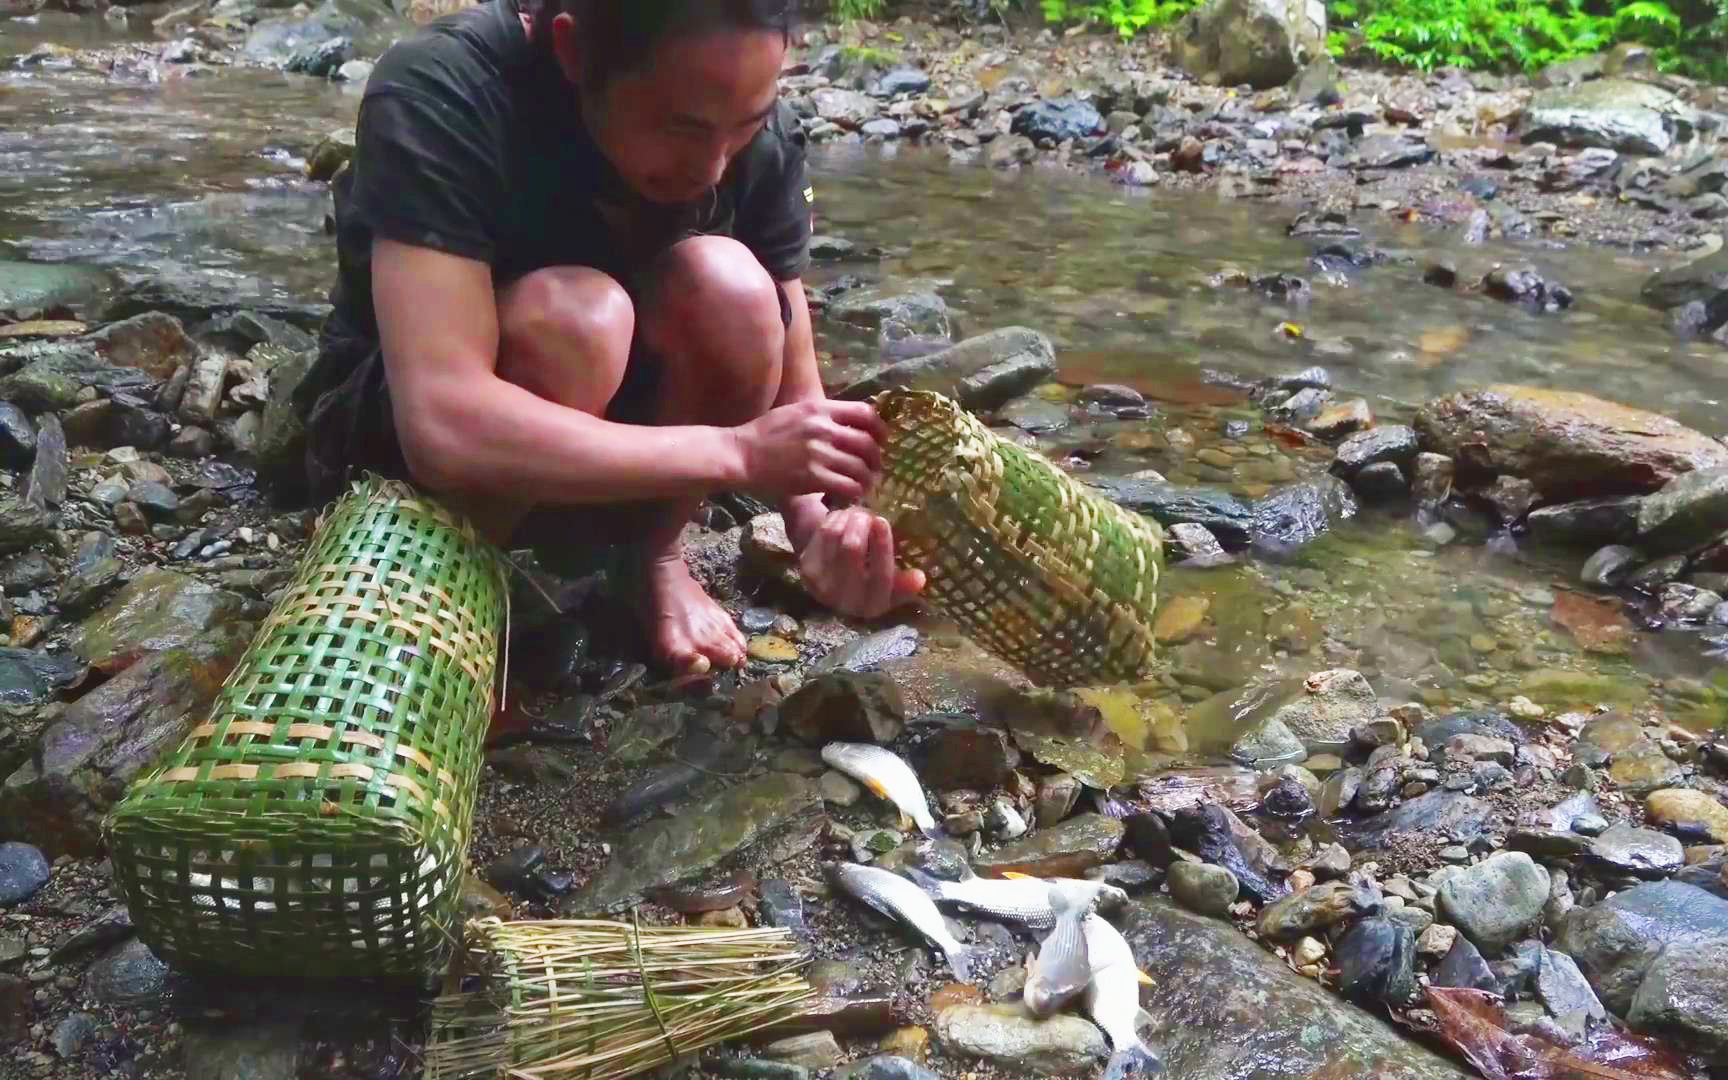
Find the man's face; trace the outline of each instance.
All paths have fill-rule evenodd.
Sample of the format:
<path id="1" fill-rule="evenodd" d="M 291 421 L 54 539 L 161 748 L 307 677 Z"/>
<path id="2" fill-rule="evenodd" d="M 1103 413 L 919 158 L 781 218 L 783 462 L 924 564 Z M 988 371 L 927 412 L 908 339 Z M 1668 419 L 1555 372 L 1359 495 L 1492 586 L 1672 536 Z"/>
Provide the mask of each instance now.
<path id="1" fill-rule="evenodd" d="M 644 198 L 657 203 L 685 203 L 701 198 L 721 179 L 733 158 L 756 136 L 774 108 L 786 45 L 781 33 L 765 31 L 720 31 L 668 39 L 656 47 L 648 64 L 638 70 L 616 73 L 596 95 L 583 95 L 584 118 L 596 143 L 629 185 Z M 572 80 L 581 70 L 584 44 L 567 31 L 555 36 L 560 62 Z"/>

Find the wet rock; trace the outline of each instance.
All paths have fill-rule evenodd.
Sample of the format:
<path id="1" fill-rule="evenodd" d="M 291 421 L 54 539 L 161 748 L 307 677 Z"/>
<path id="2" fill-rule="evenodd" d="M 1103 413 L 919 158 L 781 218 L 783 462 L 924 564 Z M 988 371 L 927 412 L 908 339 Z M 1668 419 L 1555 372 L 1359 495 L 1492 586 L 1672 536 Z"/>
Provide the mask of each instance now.
<path id="1" fill-rule="evenodd" d="M 844 774 L 829 770 L 819 778 L 818 784 L 823 800 L 827 803 L 842 807 L 848 807 L 854 805 L 862 795 L 862 788 Z"/>
<path id="2" fill-rule="evenodd" d="M 1235 495 L 1217 489 L 1178 486 L 1163 482 L 1117 478 L 1095 477 L 1085 481 L 1102 491 L 1104 495 L 1128 509 L 1147 516 L 1166 526 L 1188 523 L 1201 525 L 1214 534 L 1226 547 L 1237 549 L 1246 546 L 1256 533 L 1255 513 L 1252 506 Z"/>
<path id="3" fill-rule="evenodd" d="M 143 399 L 124 393 L 118 393 L 113 397 L 84 404 L 65 416 L 64 423 L 67 440 L 70 446 L 106 450 L 122 446 L 129 446 L 141 450 L 155 449 L 169 440 L 170 427 L 167 418 L 145 406 Z"/>
<path id="4" fill-rule="evenodd" d="M 152 571 L 140 575 L 125 586 L 108 605 L 83 624 L 76 651 L 103 673 L 119 672 L 143 654 L 185 646 L 215 626 L 230 622 L 244 605 L 241 596 L 213 588 L 193 578 L 171 571 Z"/>
<path id="5" fill-rule="evenodd" d="M 60 421 L 54 415 L 44 415 L 38 420 L 37 451 L 24 487 L 24 497 L 26 502 L 38 508 L 51 511 L 61 506 L 66 501 L 69 467 L 67 442 Z"/>
<path id="6" fill-rule="evenodd" d="M 269 397 L 262 414 L 254 456 L 262 474 L 295 490 L 304 482 L 304 427 L 292 400 L 316 355 L 314 350 L 279 352 L 268 368 Z M 253 359 L 267 346 L 259 345 L 248 354 Z"/>
<path id="7" fill-rule="evenodd" d="M 1362 468 L 1352 480 L 1353 487 L 1363 498 L 1377 502 L 1386 502 L 1402 497 L 1410 492 L 1410 483 L 1401 467 L 1391 462 L 1382 462 Z"/>
<path id="8" fill-rule="evenodd" d="M 1321 817 L 1328 820 L 1336 817 L 1353 803 L 1364 779 L 1363 771 L 1355 767 L 1346 767 L 1330 775 L 1324 785 L 1316 808 Z"/>
<path id="9" fill-rule="evenodd" d="M 938 1012 L 934 1031 L 946 1055 L 964 1058 L 982 1058 L 1014 1071 L 1020 1075 L 1057 1075 L 1093 1066 L 1109 1054 L 1102 1032 L 1080 1016 L 1059 1013 L 1044 1020 L 1035 1019 L 1020 1002 L 991 1005 L 957 1005 Z"/>
<path id="10" fill-rule="evenodd" d="M 180 319 L 184 325 L 196 325 L 228 315 L 249 312 L 284 321 L 315 334 L 330 311 L 329 304 L 306 304 L 280 301 L 259 294 L 247 295 L 204 283 L 190 283 L 160 277 L 144 279 L 122 290 L 99 314 L 104 322 L 118 321 L 152 311 L 165 313 Z M 361 0 L 325 0 L 324 9 L 339 7 L 365 7 Z M 254 30 L 254 35 L 276 30 L 261 22 Z"/>
<path id="11" fill-rule="evenodd" d="M 102 356 L 115 366 L 134 368 L 144 371 L 157 381 L 171 377 L 179 366 L 195 362 L 199 356 L 198 346 L 187 334 L 180 320 L 164 312 L 147 312 L 111 324 L 90 335 L 86 340 Z"/>
<path id="12" fill-rule="evenodd" d="M 1240 737 L 1231 745 L 1229 753 L 1233 759 L 1255 768 L 1264 768 L 1276 764 L 1301 760 L 1307 756 L 1306 746 L 1283 721 L 1276 717 L 1270 717 Z"/>
<path id="13" fill-rule="evenodd" d="M 1287 84 L 1311 60 L 1326 54 L 1327 21 L 1324 5 L 1300 0 L 1213 0 L 1184 17 L 1174 34 L 1176 64 L 1194 77 L 1226 86 L 1246 84 L 1260 90 Z"/>
<path id="14" fill-rule="evenodd" d="M 115 283 L 111 272 L 103 268 L 72 263 L 36 263 L 0 260 L 0 311 L 24 315 L 62 306 L 80 308 L 96 300 Z"/>
<path id="15" fill-rule="evenodd" d="M 97 1018 L 86 1012 L 78 1012 L 68 1015 L 57 1024 L 49 1040 L 58 1056 L 63 1060 L 70 1060 L 77 1055 L 97 1029 Z"/>
<path id="16" fill-rule="evenodd" d="M 860 1060 L 836 1073 L 836 1080 L 938 1080 L 937 1075 L 907 1057 L 896 1054 L 881 1054 Z M 928 1042 L 928 1035 L 921 1029 L 909 1029 L 924 1034 L 923 1042 Z M 883 1047 L 888 1048 L 886 1039 Z"/>
<path id="17" fill-rule="evenodd" d="M 1357 922 L 1339 940 L 1334 951 L 1334 964 L 1339 971 L 1338 987 L 1346 997 L 1368 1006 L 1383 1004 L 1395 1007 L 1407 1006 L 1416 993 L 1415 969 L 1415 938 L 1411 928 L 1387 917 L 1372 917 Z"/>
<path id="18" fill-rule="evenodd" d="M 1557 87 L 1539 91 L 1526 106 L 1518 131 L 1525 144 L 1544 142 L 1566 147 L 1599 147 L 1635 154 L 1665 154 L 1679 137 L 1688 136 L 1695 121 L 1693 111 L 1674 94 L 1649 83 L 1618 79 L 1603 79 L 1568 87 Z"/>
<path id="19" fill-rule="evenodd" d="M 1664 586 L 1660 595 L 1660 600 L 1663 617 L 1671 622 L 1703 622 L 1724 602 L 1721 594 L 1687 584 L 1675 583 Z"/>
<path id="20" fill-rule="evenodd" d="M 1438 892 L 1438 905 L 1441 916 L 1453 924 L 1486 954 L 1497 955 L 1539 922 L 1550 891 L 1549 873 L 1522 852 L 1502 852 L 1448 877 Z"/>
<path id="21" fill-rule="evenodd" d="M 1084 785 L 1076 776 L 1063 772 L 1057 772 L 1039 780 L 1036 798 L 1036 818 L 1038 826 L 1045 829 L 1053 827 L 1067 818 L 1076 804 Z"/>
<path id="22" fill-rule="evenodd" d="M 1474 944 L 1462 934 L 1457 934 L 1451 947 L 1434 973 L 1432 981 L 1434 986 L 1489 990 L 1494 993 L 1499 991 L 1500 981 Z"/>
<path id="23" fill-rule="evenodd" d="M 1728 292 L 1728 246 L 1707 256 L 1654 274 L 1642 287 L 1641 295 L 1647 303 L 1664 310 L 1676 308 L 1689 304 L 1714 301 L 1722 292 Z"/>
<path id="24" fill-rule="evenodd" d="M 1693 885 L 1672 881 L 1647 883 L 1616 894 L 1591 908 L 1574 908 L 1557 932 L 1556 945 L 1575 959 L 1605 1005 L 1617 1014 L 1624 1015 L 1632 1008 L 1633 999 L 1651 966 L 1667 946 L 1677 953 L 1692 951 L 1705 941 L 1728 939 L 1728 901 Z"/>
<path id="25" fill-rule="evenodd" d="M 981 875 L 998 877 L 1007 872 L 1017 872 L 1036 877 L 1080 877 L 1088 870 L 1113 859 L 1123 840 L 1125 827 L 1122 821 L 1095 814 L 1081 814 L 1059 825 L 980 856 L 974 860 L 974 868 Z"/>
<path id="26" fill-rule="evenodd" d="M 879 115 L 880 105 L 869 96 L 858 91 L 837 87 L 825 87 L 817 90 L 811 95 L 818 116 L 824 120 L 848 130 L 856 130 Z"/>
<path id="27" fill-rule="evenodd" d="M 236 1024 L 188 1025 L 185 1040 L 186 1080 L 293 1080 L 299 1073 L 304 1020 L 296 1016 L 290 1019 L 264 1019 Z"/>
<path id="28" fill-rule="evenodd" d="M 128 501 L 139 508 L 148 520 L 157 523 L 171 523 L 180 507 L 178 496 L 166 485 L 153 481 L 145 481 L 132 485 L 128 492 Z"/>
<path id="29" fill-rule="evenodd" d="M 1268 872 L 1278 860 L 1275 850 L 1225 807 L 1213 802 L 1180 809 L 1171 820 L 1171 836 L 1177 844 L 1208 862 L 1226 868 L 1234 875 L 1244 894 L 1261 903 L 1268 903 L 1284 895 L 1287 889 L 1269 879 Z"/>
<path id="30" fill-rule="evenodd" d="M 22 409 L 9 401 L 0 401 L 0 467 L 17 470 L 22 470 L 29 467 L 35 456 L 37 441 L 35 427 Z"/>
<path id="31" fill-rule="evenodd" d="M 1619 494 L 1642 494 L 1655 491 L 1681 474 L 1728 464 L 1728 447 L 1664 417 L 1579 393 L 1498 385 L 1485 390 L 1466 391 L 1430 402 L 1419 411 L 1415 426 L 1425 448 L 1453 457 L 1461 479 L 1509 474 L 1531 480 L 1547 500 L 1567 500 Z"/>
<path id="32" fill-rule="evenodd" d="M 354 44 L 345 37 L 337 37 L 328 40 L 305 46 L 292 53 L 283 65 L 284 71 L 320 78 L 331 78 L 343 65 L 356 58 Z"/>
<path id="33" fill-rule="evenodd" d="M 1728 937 L 1695 944 L 1668 946 L 1655 960 L 1634 997 L 1628 1019 L 1636 1030 L 1673 1037 L 1719 1061 L 1728 1056 Z"/>
<path id="34" fill-rule="evenodd" d="M 1138 962 L 1162 991 L 1152 996 L 1148 1007 L 1155 1013 L 1158 1047 L 1171 1077 L 1264 1077 L 1268 1080 L 1288 1080 L 1325 1075 L 1412 1080 L 1453 1080 L 1470 1074 L 1400 1034 L 1396 1028 L 1294 972 L 1270 952 L 1226 924 L 1189 913 L 1164 900 L 1154 899 L 1132 905 L 1120 924 Z M 1243 1038 L 1219 1038 L 1219 1031 L 1242 1032 Z"/>
<path id="35" fill-rule="evenodd" d="M 1591 1021 L 1600 1021 L 1606 1018 L 1606 1011 L 1572 957 L 1555 949 L 1544 948 L 1541 952 L 1535 979 L 1536 995 L 1551 1015 L 1562 1020 L 1579 1014 Z"/>
<path id="36" fill-rule="evenodd" d="M 1102 130 L 1104 126 L 1103 116 L 1090 103 L 1069 97 L 1035 101 L 1014 113 L 1011 132 L 1034 139 L 1055 142 L 1083 139 Z"/>
<path id="37" fill-rule="evenodd" d="M 63 614 L 77 618 L 94 607 L 119 584 L 125 568 L 117 554 L 117 545 L 113 537 L 93 531 L 85 534 L 71 562 L 70 573 L 61 588 L 57 601 Z"/>
<path id="38" fill-rule="evenodd" d="M 635 829 L 615 847 L 616 855 L 582 890 L 567 900 L 565 909 L 571 913 L 612 913 L 640 899 L 643 891 L 698 876 L 736 854 L 783 834 L 807 832 L 822 818 L 822 802 L 815 782 L 785 773 L 771 773 L 701 801 L 671 819 L 652 820 Z"/>
<path id="39" fill-rule="evenodd" d="M 1027 832 L 1029 826 L 1013 805 L 1004 799 L 996 799 L 990 805 L 983 818 L 983 826 L 1002 840 L 1016 840 Z"/>
<path id="40" fill-rule="evenodd" d="M 1011 777 L 1020 759 L 1018 750 L 1010 744 L 1005 733 L 999 730 L 982 728 L 950 728 L 938 732 L 923 746 L 918 773 L 925 784 L 940 790 L 987 790 L 1006 783 Z"/>
<path id="41" fill-rule="evenodd" d="M 1666 834 L 1623 824 L 1612 827 L 1595 839 L 1588 851 L 1590 863 L 1600 869 L 1647 879 L 1665 877 L 1679 870 L 1684 864 L 1684 853 L 1680 841 Z"/>
<path id="42" fill-rule="evenodd" d="M 83 667 L 72 655 L 13 648 L 0 648 L 0 705 L 33 706 L 42 704 L 56 691 L 75 682 Z"/>
<path id="43" fill-rule="evenodd" d="M 1307 430 L 1324 439 L 1341 438 L 1352 435 L 1370 427 L 1373 423 L 1372 411 L 1365 399 L 1357 398 L 1329 406 L 1309 423 Z"/>
<path id="44" fill-rule="evenodd" d="M 608 756 L 624 764 L 636 764 L 649 760 L 665 746 L 684 735 L 692 715 L 692 710 L 681 702 L 641 707 L 627 714 L 614 725 L 608 741 Z"/>
<path id="45" fill-rule="evenodd" d="M 998 412 L 997 419 L 1000 423 L 1007 424 L 1032 435 L 1046 435 L 1066 429 L 1071 422 L 1071 414 L 1067 406 L 1033 397 L 1023 397 L 1010 403 Z"/>
<path id="46" fill-rule="evenodd" d="M 1185 561 L 1201 564 L 1214 564 L 1224 561 L 1227 557 L 1224 547 L 1214 535 L 1202 525 L 1190 523 L 1180 523 L 1170 527 L 1166 533 L 1174 552 L 1179 553 Z"/>
<path id="47" fill-rule="evenodd" d="M 781 720 L 791 732 L 808 744 L 818 746 L 834 741 L 890 743 L 901 733 L 906 716 L 906 705 L 898 685 L 892 677 L 879 672 L 834 671 L 811 680 L 780 704 Z"/>
<path id="48" fill-rule="evenodd" d="M 1375 719 L 1379 713 L 1378 700 L 1372 688 L 1359 672 L 1346 669 L 1334 669 L 1313 674 L 1301 683 L 1293 698 L 1276 710 L 1273 716 L 1298 738 L 1311 743 L 1343 744 L 1349 742 L 1352 728 Z"/>
<path id="49" fill-rule="evenodd" d="M 1318 416 L 1332 399 L 1331 391 L 1311 387 L 1297 392 L 1281 402 L 1274 398 L 1268 398 L 1268 412 L 1276 419 L 1295 424 L 1305 424 Z"/>
<path id="50" fill-rule="evenodd" d="M 1674 555 L 1649 562 L 1641 566 L 1626 579 L 1625 584 L 1637 590 L 1649 593 L 1659 592 L 1662 587 L 1679 579 L 1685 571 L 1688 560 L 1686 555 Z"/>
<path id="51" fill-rule="evenodd" d="M 1334 157 L 1333 163 L 1345 164 L 1362 169 L 1390 169 L 1405 168 L 1426 163 L 1434 158 L 1436 152 L 1423 137 L 1395 132 L 1384 132 L 1367 136 L 1358 142 L 1346 161 L 1340 162 Z"/>
<path id="52" fill-rule="evenodd" d="M 125 1008 L 155 1005 L 166 987 L 169 970 L 166 964 L 157 959 L 142 941 L 134 940 L 119 946 L 96 962 L 86 974 L 85 991 L 99 1003 Z"/>
<path id="53" fill-rule="evenodd" d="M 1127 846 L 1130 851 L 1156 869 L 1163 869 L 1169 866 L 1174 858 L 1173 845 L 1165 819 L 1158 814 L 1146 812 L 1132 815 L 1125 820 Z"/>
<path id="54" fill-rule="evenodd" d="M 1609 777 L 1618 787 L 1632 795 L 1641 796 L 1660 789 L 1677 785 L 1685 780 L 1686 770 L 1667 756 L 1660 746 L 1647 740 L 1615 756 L 1609 768 Z"/>
<path id="55" fill-rule="evenodd" d="M 842 1059 L 842 1052 L 832 1033 L 828 1031 L 821 1031 L 774 1041 L 760 1050 L 763 1057 L 817 1071 L 833 1068 Z"/>
<path id="56" fill-rule="evenodd" d="M 760 882 L 758 893 L 759 912 L 763 924 L 788 930 L 801 939 L 808 938 L 809 930 L 804 916 L 803 897 L 786 879 L 773 878 Z"/>
<path id="57" fill-rule="evenodd" d="M 107 393 L 123 390 L 139 390 L 152 385 L 151 376 L 139 370 L 111 365 L 87 346 L 71 345 L 29 361 L 17 371 L 0 379 L 0 400 L 8 400 L 32 413 L 69 410 L 80 404 L 83 392 L 90 388 Z"/>
<path id="58" fill-rule="evenodd" d="M 1327 475 L 1295 483 L 1272 493 L 1255 502 L 1251 509 L 1254 524 L 1256 545 L 1280 551 L 1311 542 L 1327 532 L 1336 524 L 1354 517 L 1358 511 L 1358 505 L 1349 487 L 1337 478 Z"/>
<path id="59" fill-rule="evenodd" d="M 1674 788 L 1652 792 L 1645 801 L 1649 821 L 1672 828 L 1697 826 L 1708 834 L 1714 843 L 1728 844 L 1728 806 L 1702 791 Z"/>
<path id="60" fill-rule="evenodd" d="M 928 282 L 906 281 L 845 290 L 829 302 L 827 313 L 832 320 L 850 327 L 889 339 L 916 337 L 947 339 L 952 332 L 947 304 Z"/>
<path id="61" fill-rule="evenodd" d="M 1643 501 L 1638 514 L 1638 546 L 1650 554 L 1666 554 L 1686 550 L 1703 544 L 1728 531 L 1728 466 L 1693 471 L 1677 477 Z"/>
<path id="62" fill-rule="evenodd" d="M 1570 307 L 1573 302 L 1572 294 L 1563 286 L 1546 281 L 1534 268 L 1526 265 L 1499 266 L 1486 275 L 1481 284 L 1482 291 L 1487 295 L 1506 302 L 1521 304 L 1536 311 L 1552 312 Z"/>
<path id="63" fill-rule="evenodd" d="M 28 899 L 48 882 L 50 875 L 49 863 L 40 850 L 33 846 L 19 842 L 0 843 L 0 907 L 11 907 Z"/>
<path id="64" fill-rule="evenodd" d="M 1380 903 L 1369 893 L 1350 881 L 1332 881 L 1295 892 L 1265 909 L 1260 916 L 1257 927 L 1263 936 L 1277 941 L 1290 941 L 1375 912 Z"/>
<path id="65" fill-rule="evenodd" d="M 62 854 L 91 855 L 101 850 L 100 823 L 103 815 L 122 795 L 131 778 L 181 741 L 191 726 L 199 722 L 248 643 L 254 626 L 229 617 L 223 624 L 179 646 L 153 652 L 78 699 L 43 734 L 30 759 L 0 785 L 0 835 L 27 835 L 53 858 Z"/>
<path id="66" fill-rule="evenodd" d="M 1636 538 L 1638 517 L 1642 500 L 1632 495 L 1599 499 L 1585 500 L 1535 509 L 1526 516 L 1525 523 L 1531 536 L 1540 542 L 1585 547 L 1628 543 Z"/>
<path id="67" fill-rule="evenodd" d="M 191 374 L 178 409 L 179 418 L 187 423 L 209 426 L 215 421 L 217 409 L 220 404 L 229 362 L 227 354 L 215 353 L 200 360 L 191 367 Z"/>
<path id="68" fill-rule="evenodd" d="M 1033 329 L 1007 327 L 967 339 L 944 350 L 876 368 L 838 393 L 837 397 L 861 401 L 889 388 L 928 390 L 951 396 L 969 410 L 990 413 L 1048 380 L 1056 371 L 1054 347 L 1048 338 Z"/>
<path id="69" fill-rule="evenodd" d="M 1176 862 L 1169 867 L 1168 882 L 1171 895 L 1187 908 L 1200 914 L 1220 918 L 1228 918 L 1231 906 L 1236 902 L 1240 891 L 1239 883 L 1233 874 L 1225 868 L 1205 863 Z"/>
<path id="70" fill-rule="evenodd" d="M 860 672 L 871 671 L 891 661 L 911 656 L 916 652 L 920 641 L 918 629 L 908 625 L 902 625 L 852 640 L 818 659 L 808 669 L 812 675 L 837 670 Z"/>
<path id="71" fill-rule="evenodd" d="M 1635 549 L 1619 545 L 1609 545 L 1595 552 L 1580 571 L 1580 581 L 1602 588 L 1616 587 L 1633 571 L 1643 559 Z"/>

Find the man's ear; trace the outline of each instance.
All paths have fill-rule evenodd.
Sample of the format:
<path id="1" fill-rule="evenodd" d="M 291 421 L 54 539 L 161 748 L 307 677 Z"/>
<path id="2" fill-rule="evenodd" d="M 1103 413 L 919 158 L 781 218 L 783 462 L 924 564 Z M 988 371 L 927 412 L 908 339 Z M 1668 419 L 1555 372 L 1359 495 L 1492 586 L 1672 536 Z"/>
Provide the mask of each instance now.
<path id="1" fill-rule="evenodd" d="M 580 85 L 587 58 L 578 35 L 574 17 L 568 13 L 562 12 L 553 17 L 551 25 L 552 49 L 558 64 L 566 79 L 574 85 Z"/>

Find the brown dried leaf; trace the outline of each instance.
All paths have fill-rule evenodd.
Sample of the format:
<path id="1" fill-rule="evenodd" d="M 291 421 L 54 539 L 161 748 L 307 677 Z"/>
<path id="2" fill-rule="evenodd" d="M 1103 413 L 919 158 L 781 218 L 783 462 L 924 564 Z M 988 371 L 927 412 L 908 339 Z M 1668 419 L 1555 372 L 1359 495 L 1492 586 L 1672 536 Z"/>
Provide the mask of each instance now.
<path id="1" fill-rule="evenodd" d="M 1629 652 L 1633 629 L 1617 601 L 1596 599 L 1575 593 L 1562 591 L 1557 593 L 1552 613 L 1553 620 L 1569 632 L 1588 653 L 1621 654 Z"/>
<path id="2" fill-rule="evenodd" d="M 1584 1049 L 1588 1059 L 1532 1033 L 1514 1034 L 1506 1030 L 1504 1013 L 1499 997 L 1480 990 L 1427 987 L 1427 1000 L 1439 1019 L 1439 1036 L 1452 1046 L 1488 1080 L 1684 1080 L 1687 1074 L 1679 1061 L 1649 1042 L 1606 1029 L 1591 1038 Z"/>

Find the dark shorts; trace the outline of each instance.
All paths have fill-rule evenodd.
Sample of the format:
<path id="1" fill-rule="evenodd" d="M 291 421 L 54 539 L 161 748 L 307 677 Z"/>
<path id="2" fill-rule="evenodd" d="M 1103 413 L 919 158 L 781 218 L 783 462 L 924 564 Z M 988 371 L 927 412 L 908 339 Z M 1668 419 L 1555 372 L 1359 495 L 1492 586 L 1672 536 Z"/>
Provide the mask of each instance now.
<path id="1" fill-rule="evenodd" d="M 411 479 L 398 437 L 383 355 L 375 343 L 341 339 L 326 332 L 314 370 L 345 372 L 334 379 L 310 380 L 309 399 L 300 402 L 307 428 L 306 475 L 308 493 L 321 504 L 340 495 L 352 481 L 369 472 L 391 479 Z M 638 531 L 655 504 L 624 502 L 577 507 L 549 506 L 532 512 L 515 537 L 519 545 L 536 547 L 571 540 L 610 543 L 625 542 Z M 662 363 L 638 341 L 633 347 L 622 384 L 603 415 L 612 422 L 645 426 L 652 423 L 662 376 Z M 783 291 L 779 291 L 783 324 L 789 329 L 793 313 Z M 637 288 L 629 290 L 634 299 L 641 295 Z"/>

